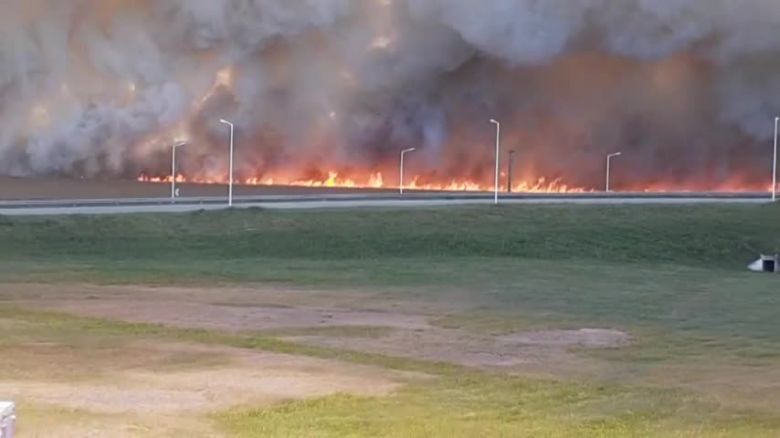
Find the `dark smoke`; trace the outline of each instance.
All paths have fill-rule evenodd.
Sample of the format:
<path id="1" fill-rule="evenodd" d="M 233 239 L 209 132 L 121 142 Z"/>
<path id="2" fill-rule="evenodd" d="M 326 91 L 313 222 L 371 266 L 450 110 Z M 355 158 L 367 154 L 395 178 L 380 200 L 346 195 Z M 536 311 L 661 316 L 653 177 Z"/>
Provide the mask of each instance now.
<path id="1" fill-rule="evenodd" d="M 780 4 L 775 0 L 80 0 L 6 0 L 0 22 L 0 174 L 136 177 L 139 173 L 166 174 L 170 143 L 183 137 L 191 142 L 181 164 L 185 174 L 224 179 L 226 130 L 218 118 L 230 118 L 238 124 L 239 172 L 244 178 L 277 175 L 304 177 L 328 168 L 378 170 L 393 168 L 399 148 L 420 147 L 414 170 L 425 179 L 468 178 L 478 181 L 489 180 L 493 129 L 487 120 L 500 117 L 505 127 L 504 145 L 516 150 L 523 178 L 562 178 L 571 185 L 599 186 L 606 152 L 624 151 L 616 179 L 635 188 L 661 181 L 681 186 L 711 188 L 736 178 L 744 184 L 767 185 L 774 115 L 780 114 Z"/>

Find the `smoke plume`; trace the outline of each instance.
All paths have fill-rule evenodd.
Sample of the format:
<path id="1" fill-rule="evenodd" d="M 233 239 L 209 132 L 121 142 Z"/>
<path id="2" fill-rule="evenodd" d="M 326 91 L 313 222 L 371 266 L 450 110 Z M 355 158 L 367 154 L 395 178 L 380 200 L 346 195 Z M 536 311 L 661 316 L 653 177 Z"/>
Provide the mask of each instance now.
<path id="1" fill-rule="evenodd" d="M 0 18 L 0 174 L 93 176 L 134 178 L 141 174 L 166 175 L 172 142 L 188 140 L 181 162 L 182 174 L 216 180 L 225 179 L 227 130 L 218 120 L 223 117 L 236 123 L 237 164 L 241 178 L 276 179 L 321 178 L 328 169 L 359 173 L 392 172 L 401 148 L 419 148 L 410 167 L 421 181 L 489 180 L 493 158 L 491 117 L 502 121 L 504 148 L 516 150 L 518 178 L 533 180 L 544 177 L 583 187 L 599 187 L 606 153 L 623 151 L 617 182 L 635 188 L 661 185 L 695 188 L 717 188 L 728 183 L 767 187 L 774 116 L 780 113 L 780 8 L 776 0 L 22 0 L 6 0 Z"/>

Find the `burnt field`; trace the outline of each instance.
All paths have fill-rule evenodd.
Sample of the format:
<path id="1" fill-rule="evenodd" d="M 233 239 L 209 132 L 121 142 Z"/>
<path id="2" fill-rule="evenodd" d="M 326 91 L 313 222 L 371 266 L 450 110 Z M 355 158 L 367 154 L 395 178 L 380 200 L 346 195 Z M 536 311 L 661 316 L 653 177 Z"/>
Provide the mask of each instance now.
<path id="1" fill-rule="evenodd" d="M 170 196 L 171 186 L 165 183 L 151 183 L 128 180 L 116 180 L 52 178 L 22 178 L 0 177 L 0 200 L 53 200 L 145 198 L 164 198 Z M 253 186 L 235 185 L 235 196 L 270 195 L 301 195 L 326 193 L 330 194 L 349 193 L 379 193 L 392 191 L 365 189 L 276 186 Z M 227 196 L 227 185 L 197 184 L 177 184 L 181 197 L 210 197 Z"/>

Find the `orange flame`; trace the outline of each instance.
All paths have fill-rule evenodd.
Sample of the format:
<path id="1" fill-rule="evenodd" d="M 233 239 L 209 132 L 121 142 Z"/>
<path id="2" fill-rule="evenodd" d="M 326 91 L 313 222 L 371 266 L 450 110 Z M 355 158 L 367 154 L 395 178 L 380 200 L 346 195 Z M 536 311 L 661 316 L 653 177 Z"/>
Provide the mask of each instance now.
<path id="1" fill-rule="evenodd" d="M 377 189 L 398 189 L 397 185 L 387 184 L 381 172 L 370 173 L 366 178 L 355 178 L 344 176 L 339 171 L 328 171 L 326 177 L 319 179 L 276 178 L 272 177 L 260 178 L 251 178 L 233 181 L 238 184 L 250 186 L 280 186 L 321 188 Z M 434 183 L 426 182 L 419 176 L 414 176 L 404 185 L 406 189 L 414 191 L 474 192 L 483 192 L 492 191 L 495 187 L 466 180 L 452 180 Z M 513 185 L 513 191 L 520 193 L 583 193 L 589 191 L 585 188 L 573 187 L 563 183 L 560 179 L 550 180 L 541 177 L 535 181 L 525 181 Z M 176 183 L 207 184 L 225 184 L 227 180 L 217 180 L 198 178 L 188 178 L 182 175 L 176 175 Z M 146 183 L 172 183 L 172 176 L 154 177 L 143 174 L 136 180 Z"/>
<path id="2" fill-rule="evenodd" d="M 278 177 L 249 178 L 233 181 L 237 184 L 249 186 L 277 187 L 326 188 L 388 190 L 398 189 L 397 183 L 388 183 L 381 172 L 369 173 L 365 176 L 350 176 L 338 171 L 332 170 L 320 178 L 302 178 Z M 705 192 L 737 193 L 744 192 L 771 192 L 771 184 L 766 186 L 749 182 L 736 178 L 713 186 L 702 184 L 692 184 L 665 182 L 657 182 L 618 188 L 618 191 L 642 193 Z M 495 186 L 464 179 L 455 179 L 435 181 L 419 176 L 411 176 L 404 185 L 405 189 L 412 191 L 447 192 L 492 192 Z M 571 193 L 595 193 L 596 189 L 571 186 L 558 179 L 540 178 L 536 180 L 523 181 L 513 184 L 513 192 L 518 193 L 560 194 Z M 175 182 L 182 184 L 227 184 L 227 179 L 201 177 L 193 178 L 178 174 Z M 145 183 L 170 184 L 172 180 L 171 176 L 158 177 L 142 174 L 136 180 Z M 505 190 L 506 186 L 502 185 L 500 190 Z"/>

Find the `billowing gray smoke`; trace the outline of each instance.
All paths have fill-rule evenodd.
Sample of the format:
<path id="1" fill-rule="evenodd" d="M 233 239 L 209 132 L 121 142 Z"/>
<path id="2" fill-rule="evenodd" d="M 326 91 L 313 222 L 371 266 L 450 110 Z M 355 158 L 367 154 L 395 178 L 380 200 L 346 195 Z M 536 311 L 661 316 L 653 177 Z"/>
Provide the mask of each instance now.
<path id="1" fill-rule="evenodd" d="M 0 173 L 15 175 L 50 174 L 135 177 L 140 173 L 165 174 L 170 144 L 181 137 L 190 141 L 181 166 L 185 174 L 224 179 L 226 130 L 218 118 L 230 118 L 238 125 L 239 170 L 243 177 L 310 178 L 329 168 L 375 171 L 390 169 L 401 147 L 419 147 L 414 172 L 430 180 L 460 179 L 483 180 L 490 173 L 492 117 L 501 118 L 505 128 L 504 143 L 516 150 L 523 178 L 562 178 L 572 185 L 597 186 L 605 153 L 620 150 L 625 153 L 617 178 L 637 188 L 654 182 L 712 188 L 737 178 L 744 184 L 766 184 L 774 114 L 780 113 L 780 3 L 773 0 L 71 0 L 7 0 L 0 18 Z"/>

